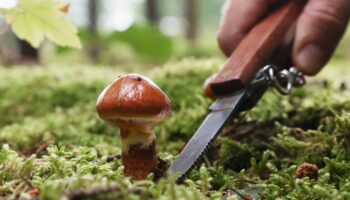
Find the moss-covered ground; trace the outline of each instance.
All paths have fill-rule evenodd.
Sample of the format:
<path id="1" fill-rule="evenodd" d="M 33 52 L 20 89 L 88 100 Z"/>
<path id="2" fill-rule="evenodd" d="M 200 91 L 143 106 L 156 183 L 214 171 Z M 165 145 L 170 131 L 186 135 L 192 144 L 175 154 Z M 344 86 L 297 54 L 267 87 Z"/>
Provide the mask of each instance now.
<path id="1" fill-rule="evenodd" d="M 112 67 L 66 66 L 0 68 L 0 199 L 193 199 L 239 199 L 251 197 L 258 199 L 350 199 L 350 93 L 346 82 L 324 78 L 311 80 L 305 87 L 294 90 L 291 96 L 282 96 L 273 90 L 269 90 L 261 101 L 252 111 L 245 112 L 228 124 L 222 135 L 212 145 L 212 149 L 204 159 L 203 164 L 192 171 L 183 184 L 176 185 L 173 177 L 153 181 L 154 175 L 143 181 L 133 181 L 123 176 L 120 155 L 120 142 L 117 128 L 99 119 L 95 110 L 95 101 L 101 90 L 119 75 L 124 74 L 123 70 Z M 222 61 L 213 59 L 186 59 L 181 61 L 174 61 L 157 68 L 142 72 L 157 83 L 171 99 L 174 111 L 171 117 L 157 128 L 157 145 L 161 166 L 174 160 L 182 147 L 191 136 L 206 114 L 211 101 L 202 96 L 202 82 L 222 65 Z M 315 164 L 319 169 L 317 179 L 296 178 L 295 169 L 304 162 Z"/>

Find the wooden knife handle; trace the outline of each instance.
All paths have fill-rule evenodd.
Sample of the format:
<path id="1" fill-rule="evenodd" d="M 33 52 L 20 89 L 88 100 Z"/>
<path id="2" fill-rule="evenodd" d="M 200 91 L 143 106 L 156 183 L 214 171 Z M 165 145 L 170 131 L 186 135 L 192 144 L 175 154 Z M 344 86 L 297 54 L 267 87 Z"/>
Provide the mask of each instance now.
<path id="1" fill-rule="evenodd" d="M 280 5 L 276 6 L 272 12 L 255 26 L 240 43 L 228 59 L 227 63 L 223 67 L 211 82 L 210 85 L 214 95 L 219 96 L 233 93 L 245 87 L 254 77 L 258 70 L 267 64 L 273 64 L 277 60 L 280 64 L 281 57 L 286 57 L 284 54 L 288 52 L 294 38 L 295 26 L 297 20 L 307 0 L 287 0 L 286 2 Z M 289 58 L 290 54 L 287 57 Z"/>

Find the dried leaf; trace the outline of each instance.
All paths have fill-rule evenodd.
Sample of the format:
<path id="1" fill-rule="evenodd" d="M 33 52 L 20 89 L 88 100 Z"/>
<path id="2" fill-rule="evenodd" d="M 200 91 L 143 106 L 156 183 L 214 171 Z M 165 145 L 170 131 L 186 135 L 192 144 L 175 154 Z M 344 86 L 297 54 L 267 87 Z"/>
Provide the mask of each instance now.
<path id="1" fill-rule="evenodd" d="M 70 4 L 64 4 L 64 5 L 60 7 L 60 11 L 64 13 L 68 13 L 70 6 Z"/>

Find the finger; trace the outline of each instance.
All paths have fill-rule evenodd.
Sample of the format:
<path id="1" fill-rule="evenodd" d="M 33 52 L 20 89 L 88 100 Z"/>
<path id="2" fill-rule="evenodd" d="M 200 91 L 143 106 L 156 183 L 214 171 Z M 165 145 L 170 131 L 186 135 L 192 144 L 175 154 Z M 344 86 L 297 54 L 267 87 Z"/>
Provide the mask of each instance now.
<path id="1" fill-rule="evenodd" d="M 350 0 L 309 0 L 309 1 L 304 10 L 297 23 L 296 36 L 292 55 L 294 63 L 301 71 L 308 75 L 313 75 L 320 71 L 323 66 L 328 62 L 336 47 L 343 35 L 346 29 L 350 15 Z"/>
<path id="2" fill-rule="evenodd" d="M 219 31 L 217 35 L 217 39 L 220 47 L 228 57 L 239 43 L 251 29 L 261 18 L 268 10 L 269 6 L 278 0 L 227 0 L 224 7 L 220 26 Z"/>

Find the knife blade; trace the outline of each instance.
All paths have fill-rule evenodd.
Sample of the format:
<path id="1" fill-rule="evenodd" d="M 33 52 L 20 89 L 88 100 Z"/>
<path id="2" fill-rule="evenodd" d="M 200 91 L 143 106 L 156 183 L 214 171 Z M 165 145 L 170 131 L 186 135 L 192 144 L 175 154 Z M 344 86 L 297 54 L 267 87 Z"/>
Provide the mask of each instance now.
<path id="1" fill-rule="evenodd" d="M 168 173 L 179 173 L 178 181 L 180 181 L 194 165 L 198 158 L 204 153 L 210 142 L 215 139 L 222 129 L 227 121 L 233 116 L 237 113 L 240 106 L 244 101 L 248 95 L 248 90 L 241 90 L 233 95 L 220 98 L 215 101 L 209 108 L 210 112 L 202 124 L 191 139 L 187 144 L 177 159 L 168 169 Z"/>

